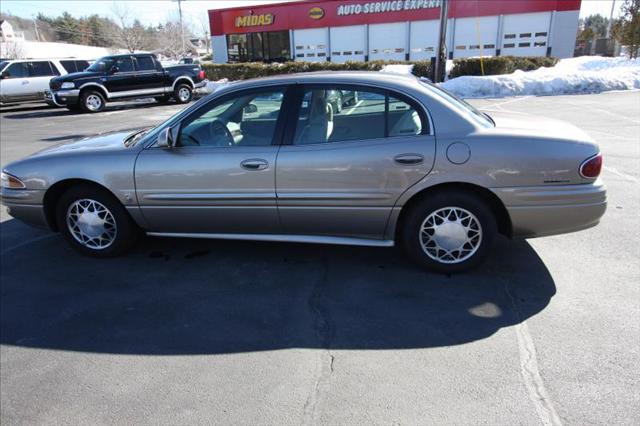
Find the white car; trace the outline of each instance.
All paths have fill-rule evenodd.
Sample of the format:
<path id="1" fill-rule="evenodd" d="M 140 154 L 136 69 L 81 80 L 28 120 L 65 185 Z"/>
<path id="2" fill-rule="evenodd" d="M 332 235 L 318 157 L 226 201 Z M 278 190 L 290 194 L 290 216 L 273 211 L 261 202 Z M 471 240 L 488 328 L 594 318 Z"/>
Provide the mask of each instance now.
<path id="1" fill-rule="evenodd" d="M 0 103 L 6 104 L 11 103 L 27 102 L 43 100 L 45 91 L 49 89 L 49 82 L 52 77 L 82 71 L 89 66 L 89 62 L 85 60 L 81 60 L 73 58 L 66 58 L 64 59 L 30 59 L 8 60 L 0 62 Z"/>

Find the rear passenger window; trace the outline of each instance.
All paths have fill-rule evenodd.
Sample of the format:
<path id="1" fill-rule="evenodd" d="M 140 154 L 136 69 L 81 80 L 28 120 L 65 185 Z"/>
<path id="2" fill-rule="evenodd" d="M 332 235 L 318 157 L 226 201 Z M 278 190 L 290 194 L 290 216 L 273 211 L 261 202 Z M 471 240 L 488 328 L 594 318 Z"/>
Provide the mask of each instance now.
<path id="1" fill-rule="evenodd" d="M 147 71 L 154 70 L 156 69 L 155 64 L 153 60 L 150 56 L 145 56 L 143 57 L 137 57 L 136 59 L 139 72 L 140 71 Z"/>
<path id="2" fill-rule="evenodd" d="M 60 63 L 67 73 L 70 73 L 77 72 L 76 61 L 70 60 L 62 60 L 64 61 L 60 61 Z"/>
<path id="3" fill-rule="evenodd" d="M 88 61 L 80 60 L 76 61 L 75 60 L 76 66 L 76 68 L 77 72 L 81 72 L 85 70 L 89 67 L 89 65 Z"/>
<path id="4" fill-rule="evenodd" d="M 46 61 L 35 61 L 30 63 L 30 77 L 41 77 L 59 75 L 57 71 L 50 62 Z"/>
<path id="5" fill-rule="evenodd" d="M 389 95 L 382 91 L 371 91 L 328 89 L 312 89 L 305 91 L 300 108 L 293 144 L 298 145 L 325 143 L 383 138 L 387 137 L 408 136 L 422 134 L 425 127 L 417 110 L 407 102 Z"/>

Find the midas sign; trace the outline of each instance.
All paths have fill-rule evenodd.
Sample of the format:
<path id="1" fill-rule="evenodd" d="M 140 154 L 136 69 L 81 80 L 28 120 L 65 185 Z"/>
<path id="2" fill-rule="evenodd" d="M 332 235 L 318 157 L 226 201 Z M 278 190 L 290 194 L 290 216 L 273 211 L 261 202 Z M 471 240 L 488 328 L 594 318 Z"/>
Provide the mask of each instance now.
<path id="1" fill-rule="evenodd" d="M 274 16 L 271 14 L 259 14 L 261 15 L 256 15 L 240 16 L 235 19 L 235 27 L 265 26 L 272 24 L 274 20 Z"/>

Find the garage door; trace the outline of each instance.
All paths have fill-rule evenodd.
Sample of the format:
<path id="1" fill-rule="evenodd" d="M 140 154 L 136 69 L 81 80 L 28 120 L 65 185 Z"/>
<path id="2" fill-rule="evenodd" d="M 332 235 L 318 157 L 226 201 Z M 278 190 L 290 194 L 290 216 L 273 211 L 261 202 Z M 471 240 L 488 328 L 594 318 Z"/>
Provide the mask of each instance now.
<path id="1" fill-rule="evenodd" d="M 386 24 L 373 24 L 369 26 L 369 60 L 404 60 L 406 52 L 407 26 L 405 23 L 390 23 Z"/>
<path id="2" fill-rule="evenodd" d="M 496 41 L 498 30 L 499 20 L 499 16 L 488 16 L 486 17 L 481 17 L 461 18 L 456 20 L 455 25 L 454 58 L 476 56 L 492 56 L 496 54 Z"/>
<path id="3" fill-rule="evenodd" d="M 430 20 L 428 21 L 419 21 L 411 22 L 410 27 L 410 60 L 428 60 L 436 55 L 435 51 L 437 46 L 439 34 L 439 20 Z"/>
<path id="4" fill-rule="evenodd" d="M 502 50 L 501 55 L 528 56 L 545 56 L 548 44 L 548 34 L 551 16 L 551 12 L 544 12 L 542 13 L 537 13 L 510 15 L 504 15 L 503 22 Z"/>
<path id="5" fill-rule="evenodd" d="M 366 27 L 363 25 L 356 26 L 336 27 L 330 29 L 331 41 L 331 62 L 342 63 L 348 61 L 365 61 L 366 31 Z"/>
<path id="6" fill-rule="evenodd" d="M 310 29 L 294 30 L 294 57 L 296 61 L 319 62 L 327 61 L 328 51 L 328 28 L 319 28 L 317 29 Z"/>

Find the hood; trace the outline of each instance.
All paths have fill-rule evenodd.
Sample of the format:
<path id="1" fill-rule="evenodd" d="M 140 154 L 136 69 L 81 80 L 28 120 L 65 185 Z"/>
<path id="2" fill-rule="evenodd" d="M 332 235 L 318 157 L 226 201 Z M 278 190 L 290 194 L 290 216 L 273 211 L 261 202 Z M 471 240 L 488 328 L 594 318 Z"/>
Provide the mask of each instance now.
<path id="1" fill-rule="evenodd" d="M 594 141 L 584 131 L 569 123 L 546 117 L 512 112 L 488 111 L 487 113 L 494 121 L 496 125 L 495 132 L 506 133 L 539 138 L 559 139 L 579 143 L 594 144 Z"/>
<path id="2" fill-rule="evenodd" d="M 83 71 L 81 72 L 77 72 L 71 73 L 56 77 L 51 79 L 52 82 L 57 82 L 61 83 L 64 82 L 73 81 L 84 78 L 90 78 L 104 75 L 104 73 L 87 71 Z"/>
<path id="3" fill-rule="evenodd" d="M 57 155 L 72 154 L 98 153 L 107 152 L 112 153 L 116 151 L 121 151 L 132 150 L 133 146 L 124 144 L 127 137 L 135 132 L 133 130 L 124 131 L 109 133 L 83 139 L 47 148 L 33 155 L 32 157 L 37 157 Z"/>

